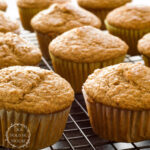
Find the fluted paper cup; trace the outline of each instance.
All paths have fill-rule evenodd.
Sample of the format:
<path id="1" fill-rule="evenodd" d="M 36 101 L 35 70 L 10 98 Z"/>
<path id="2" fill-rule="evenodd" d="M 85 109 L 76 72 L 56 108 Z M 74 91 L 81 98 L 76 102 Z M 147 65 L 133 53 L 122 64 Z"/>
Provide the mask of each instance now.
<path id="1" fill-rule="evenodd" d="M 25 27 L 23 28 L 32 32 L 34 31 L 30 23 L 32 18 L 39 12 L 42 10 L 47 8 L 47 6 L 42 8 L 26 8 L 20 7 L 18 6 L 19 13 L 21 22 L 23 27 Z"/>
<path id="2" fill-rule="evenodd" d="M 93 73 L 94 70 L 98 68 L 102 68 L 107 66 L 120 63 L 124 61 L 125 56 L 117 57 L 119 58 L 110 59 L 105 61 L 89 63 L 77 63 L 75 62 L 62 59 L 59 58 L 54 56 L 51 52 L 50 54 L 52 62 L 52 64 L 56 73 L 57 73 L 67 80 L 71 85 L 75 91 L 77 93 L 81 93 L 81 89 L 83 84 L 87 78 L 89 74 Z"/>
<path id="3" fill-rule="evenodd" d="M 146 33 L 150 32 L 150 28 L 148 29 L 135 30 L 133 29 L 125 29 L 117 27 L 115 27 L 111 25 L 105 20 L 105 24 L 108 31 L 112 34 L 119 37 L 127 43 L 129 47 L 128 54 L 133 55 L 131 56 L 138 55 L 139 53 L 137 49 L 137 46 L 138 40 L 142 38 Z"/>
<path id="4" fill-rule="evenodd" d="M 18 149 L 35 150 L 47 147 L 53 144 L 58 141 L 61 137 L 66 124 L 66 123 L 70 109 L 70 107 L 62 111 L 50 114 L 31 114 L 22 112 L 18 112 L 14 110 L 9 110 L 1 109 L 0 112 L 0 145 L 4 147 L 15 149 Z"/>
<path id="5" fill-rule="evenodd" d="M 146 66 L 150 67 L 150 58 L 144 55 L 142 56 L 144 61 L 144 62 Z"/>
<path id="6" fill-rule="evenodd" d="M 89 11 L 93 13 L 101 20 L 102 24 L 101 28 L 102 30 L 106 30 L 106 27 L 104 22 L 106 17 L 109 12 L 113 10 L 114 9 L 86 9 Z"/>
<path id="7" fill-rule="evenodd" d="M 40 48 L 43 55 L 46 60 L 50 60 L 49 52 L 48 48 L 49 44 L 52 40 L 58 36 L 58 34 L 52 33 L 42 33 L 38 31 L 36 31 L 36 34 Z"/>
<path id="8" fill-rule="evenodd" d="M 101 103 L 96 102 L 86 94 L 85 90 L 83 88 L 83 93 L 90 120 L 90 122 L 94 132 L 100 137 L 104 139 L 105 139 L 118 142 L 136 142 L 150 139 L 150 126 L 149 128 L 150 122 L 150 110 L 146 111 L 147 110 L 139 111 L 129 110 L 125 109 L 117 108 L 105 105 Z"/>

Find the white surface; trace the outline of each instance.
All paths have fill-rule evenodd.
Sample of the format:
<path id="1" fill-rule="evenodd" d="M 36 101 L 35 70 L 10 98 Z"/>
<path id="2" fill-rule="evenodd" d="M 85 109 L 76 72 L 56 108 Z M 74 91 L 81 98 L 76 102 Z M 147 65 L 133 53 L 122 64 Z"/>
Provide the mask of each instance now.
<path id="1" fill-rule="evenodd" d="M 18 11 L 16 3 L 16 0 L 6 0 L 7 4 L 8 4 L 7 13 L 8 13 L 10 17 L 14 19 L 19 18 Z"/>

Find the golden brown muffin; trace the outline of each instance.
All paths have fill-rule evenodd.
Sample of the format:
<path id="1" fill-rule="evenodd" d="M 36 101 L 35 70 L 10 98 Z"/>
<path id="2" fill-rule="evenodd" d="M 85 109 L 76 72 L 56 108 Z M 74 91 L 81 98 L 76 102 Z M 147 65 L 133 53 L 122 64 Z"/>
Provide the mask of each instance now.
<path id="1" fill-rule="evenodd" d="M 105 28 L 104 22 L 105 18 L 109 12 L 116 8 L 121 6 L 129 2 L 131 2 L 131 0 L 77 0 L 79 5 L 84 8 L 87 9 L 87 10 L 92 12 L 99 17 L 102 21 L 102 29 L 106 29 Z"/>
<path id="2" fill-rule="evenodd" d="M 85 8 L 101 9 L 112 9 L 123 5 L 129 2 L 131 2 L 131 0 L 106 0 L 108 1 L 104 0 L 77 0 L 80 6 L 81 6 Z"/>
<path id="3" fill-rule="evenodd" d="M 49 58 L 48 49 L 48 45 L 52 39 L 53 39 L 59 35 L 73 28 L 82 26 L 86 25 L 90 25 L 99 28 L 101 24 L 100 20 L 94 15 L 91 13 L 77 6 L 72 3 L 66 3 L 61 5 L 57 4 L 52 5 L 50 8 L 43 11 L 42 11 L 38 14 L 32 19 L 31 24 L 35 31 L 36 31 L 40 46 L 41 49 L 43 53 L 43 56 L 47 59 Z"/>
<path id="4" fill-rule="evenodd" d="M 90 25 L 99 28 L 101 24 L 100 20 L 94 15 L 91 13 L 79 7 L 74 5 L 71 3 L 67 3 L 62 5 L 56 4 L 52 5 L 50 8 L 43 11 L 42 11 L 32 19 L 31 23 L 34 29 L 42 33 L 55 33 L 60 34 L 64 32 L 73 28 L 82 26 L 86 25 Z"/>
<path id="5" fill-rule="evenodd" d="M 39 8 L 43 7 L 47 7 L 51 5 L 52 4 L 56 3 L 63 4 L 61 3 L 71 2 L 71 0 L 17 0 L 17 4 L 19 7 L 28 8 L 37 8 L 41 7 Z"/>
<path id="6" fill-rule="evenodd" d="M 69 31 L 59 36 L 50 43 L 49 48 L 50 53 L 62 59 L 68 60 L 79 63 L 84 63 L 97 62 L 115 58 L 121 56 L 125 55 L 127 53 L 128 47 L 125 43 L 117 37 L 114 36 L 106 32 L 104 32 L 100 30 L 90 26 L 85 26 L 77 28 L 76 28 Z"/>
<path id="7" fill-rule="evenodd" d="M 148 123 L 150 120 L 150 69 L 141 64 L 122 63 L 124 64 L 114 65 L 103 69 L 99 69 L 95 70 L 93 74 L 89 76 L 85 83 L 84 82 L 83 91 L 84 95 L 89 115 L 90 119 L 94 132 L 103 138 L 115 141 L 132 142 L 145 140 L 150 138 L 150 129 Z"/>
<path id="8" fill-rule="evenodd" d="M 7 66 L 24 65 L 22 66 L 27 65 L 25 66 L 32 65 L 36 65 L 41 61 L 41 57 L 42 55 L 39 48 L 36 47 L 22 38 L 18 35 L 10 32 L 6 33 L 0 33 L 0 68 L 9 67 Z"/>
<path id="9" fill-rule="evenodd" d="M 25 29 L 30 31 L 34 31 L 33 30 L 31 26 L 30 22 L 34 15 L 35 15 L 42 10 L 48 8 L 50 4 L 50 0 L 17 0 L 17 4 L 19 12 L 20 18 L 22 25 L 24 28 Z"/>
<path id="10" fill-rule="evenodd" d="M 17 4 L 19 7 L 28 8 L 34 8 L 37 7 L 35 8 L 41 7 L 45 7 L 49 6 L 50 2 L 50 0 L 17 0 Z"/>
<path id="11" fill-rule="evenodd" d="M 3 101 L 0 101 L 0 109 L 14 110 L 24 112 L 36 114 L 48 114 L 61 111 L 69 107 L 74 99 L 73 89 L 72 91 L 70 84 L 58 75 L 56 74 L 52 71 L 45 70 L 38 67 L 33 67 L 25 66 L 27 67 L 17 66 L 13 66 L 15 67 L 11 67 L 5 68 L 0 70 L 0 99 Z"/>
<path id="12" fill-rule="evenodd" d="M 0 12 L 0 32 L 7 33 L 5 32 L 10 32 L 19 33 L 19 27 L 20 29 L 19 22 L 16 21 L 11 19 L 5 12 L 1 11 Z"/>
<path id="13" fill-rule="evenodd" d="M 8 129 L 13 125 L 22 125 L 26 127 L 31 136 L 28 137 L 30 142 L 26 146 L 25 148 L 32 150 L 44 148 L 49 146 L 57 141 L 62 135 L 68 116 L 71 105 L 74 99 L 74 93 L 69 83 L 59 76 L 52 71 L 42 69 L 38 67 L 28 67 L 17 66 L 5 68 L 0 70 L 0 108 L 1 120 L 3 117 L 3 122 L 1 122 L 0 137 L 0 141 L 1 145 L 10 148 L 12 148 L 10 143 L 6 140 L 2 133 L 7 133 Z M 21 147 L 18 143 L 12 144 L 17 147 L 12 147 L 17 149 Z M 23 140 L 23 136 L 19 136 L 17 140 Z M 10 141 L 14 137 L 9 137 Z M 15 133 L 17 131 L 10 131 Z M 24 133 L 26 136 L 27 132 Z M 47 137 L 45 140 L 45 136 Z"/>
<path id="14" fill-rule="evenodd" d="M 121 40 L 119 38 L 102 31 L 93 27 L 89 26 L 83 26 L 85 27 L 81 27 L 73 29 L 59 36 L 50 43 L 49 48 L 50 56 L 51 54 L 52 63 L 56 72 L 69 81 L 77 93 L 81 91 L 81 87 L 83 83 L 86 79 L 88 75 L 88 74 L 92 73 L 95 69 L 121 62 L 123 61 L 128 49 L 128 46 Z M 68 70 L 68 74 L 66 73 Z"/>
<path id="15" fill-rule="evenodd" d="M 32 29 L 30 22 L 33 17 L 39 12 L 47 8 L 51 5 L 55 3 L 59 3 L 60 4 L 68 2 L 71 2 L 71 0 L 17 0 L 17 4 L 19 9 L 20 18 L 23 26 L 24 28 L 25 29 L 31 31 L 33 31 L 33 27 Z"/>
<path id="16" fill-rule="evenodd" d="M 137 43 L 140 38 L 142 38 L 143 35 L 149 32 L 150 32 L 150 6 L 149 6 L 130 4 L 126 5 L 116 9 L 109 13 L 106 19 L 106 23 L 108 31 L 114 35 L 118 36 L 128 43 L 127 44 L 130 46 L 129 54 L 134 55 L 138 54 L 137 47 Z"/>
<path id="17" fill-rule="evenodd" d="M 5 11 L 6 11 L 7 7 L 7 4 L 5 0 L 0 0 L 0 10 Z"/>
<path id="18" fill-rule="evenodd" d="M 150 27 L 150 6 L 138 5 L 130 4 L 128 4 L 126 5 L 116 9 L 110 13 L 107 17 L 107 22 L 111 25 L 119 28 L 134 29 L 149 29 Z"/>
<path id="19" fill-rule="evenodd" d="M 143 58 L 145 62 L 145 66 L 146 65 L 150 67 L 150 33 L 146 34 L 143 38 L 138 41 L 138 49 L 141 55 L 142 53 L 143 57 Z"/>

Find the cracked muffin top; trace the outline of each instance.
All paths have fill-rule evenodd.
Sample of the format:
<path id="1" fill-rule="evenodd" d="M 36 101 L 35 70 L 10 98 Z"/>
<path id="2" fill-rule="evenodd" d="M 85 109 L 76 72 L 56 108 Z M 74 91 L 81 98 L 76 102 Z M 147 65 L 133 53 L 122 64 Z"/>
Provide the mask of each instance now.
<path id="1" fill-rule="evenodd" d="M 74 99 L 74 93 L 69 83 L 58 75 L 51 71 L 39 68 L 40 67 L 20 66 L 15 66 L 6 68 L 0 70 L 0 108 L 2 109 L 13 110 L 30 113 L 37 114 L 47 114 L 57 112 L 69 107 Z"/>
<path id="2" fill-rule="evenodd" d="M 5 11 L 7 8 L 7 4 L 5 0 L 0 0 L 0 10 Z"/>
<path id="3" fill-rule="evenodd" d="M 90 25 L 95 27 L 100 28 L 101 24 L 100 20 L 93 14 L 72 3 L 67 3 L 63 4 L 54 4 L 50 7 L 47 9 L 42 11 L 32 18 L 34 19 L 31 20 L 31 24 L 34 29 L 40 32 L 44 33 L 48 33 L 52 34 L 53 33 L 58 33 L 60 34 L 64 32 L 73 28 L 82 26 L 86 25 Z"/>
<path id="4" fill-rule="evenodd" d="M 83 93 L 85 92 L 88 97 L 88 101 L 91 102 L 98 102 L 107 105 L 119 108 L 122 108 L 132 110 L 143 110 L 150 109 L 150 68 L 138 63 L 134 64 L 130 63 L 123 63 L 121 64 L 112 66 L 104 68 L 105 69 L 96 69 L 94 73 L 90 75 L 84 84 L 83 89 Z"/>
<path id="5" fill-rule="evenodd" d="M 20 25 L 19 27 L 19 22 L 15 21 L 16 20 L 11 20 L 11 19 L 5 12 L 1 11 L 0 12 L 0 32 L 6 33 L 7 32 L 11 32 L 18 33 L 19 31 Z"/>
<path id="6" fill-rule="evenodd" d="M 36 65 L 41 61 L 41 57 L 42 55 L 40 49 L 36 47 L 19 36 L 19 35 L 9 32 L 5 33 L 0 33 L 0 68 L 9 67 L 7 66 L 24 65 Z"/>
<path id="7" fill-rule="evenodd" d="M 143 37 L 143 38 L 139 40 L 138 45 L 138 49 L 140 53 L 145 55 L 149 57 L 150 57 L 150 33 L 149 33 L 147 34 Z"/>
<path id="8" fill-rule="evenodd" d="M 109 9 L 118 7 L 125 4 L 129 2 L 131 2 L 131 0 L 77 0 L 79 5 L 85 8 L 100 9 L 100 8 Z"/>
<path id="9" fill-rule="evenodd" d="M 61 3 L 71 2 L 71 0 L 17 0 L 17 5 L 20 7 L 30 8 L 34 8 L 37 7 L 35 8 L 41 7 L 39 8 L 43 7 L 46 7 L 52 4 L 56 3 L 63 4 Z"/>
<path id="10" fill-rule="evenodd" d="M 56 38 L 51 42 L 49 46 L 49 50 L 53 55 L 62 59 L 69 60 L 76 62 L 98 62 L 110 59 L 117 58 L 115 57 L 123 56 L 127 53 L 128 47 L 126 43 L 117 37 L 93 27 L 89 26 L 84 26 L 82 27 L 76 28 L 64 33 Z"/>
<path id="11" fill-rule="evenodd" d="M 114 10 L 107 15 L 106 20 L 108 24 L 116 27 L 128 29 L 142 29 L 146 30 L 146 29 L 150 31 L 150 6 L 146 5 L 138 5 L 132 4 L 128 4 Z"/>

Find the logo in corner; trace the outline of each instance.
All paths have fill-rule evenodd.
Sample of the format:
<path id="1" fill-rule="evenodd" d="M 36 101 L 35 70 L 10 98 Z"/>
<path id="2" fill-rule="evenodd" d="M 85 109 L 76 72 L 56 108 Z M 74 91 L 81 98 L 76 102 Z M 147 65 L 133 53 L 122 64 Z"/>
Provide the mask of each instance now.
<path id="1" fill-rule="evenodd" d="M 30 142 L 31 135 L 30 131 L 26 125 L 18 123 L 14 123 L 16 124 L 13 124 L 7 129 L 6 134 L 6 140 L 11 147 L 13 148 L 20 149 L 27 148 Z"/>

